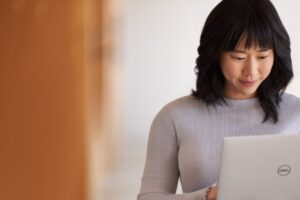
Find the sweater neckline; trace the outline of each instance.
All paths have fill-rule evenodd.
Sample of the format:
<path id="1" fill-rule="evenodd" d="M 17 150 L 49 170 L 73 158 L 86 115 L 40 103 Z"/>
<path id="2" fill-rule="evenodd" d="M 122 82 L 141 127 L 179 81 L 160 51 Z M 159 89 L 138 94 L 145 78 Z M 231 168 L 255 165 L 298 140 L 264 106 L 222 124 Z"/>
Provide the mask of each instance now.
<path id="1" fill-rule="evenodd" d="M 223 97 L 227 104 L 228 103 L 230 105 L 235 106 L 250 105 L 254 105 L 258 103 L 258 98 L 256 97 L 248 99 L 235 99 Z"/>

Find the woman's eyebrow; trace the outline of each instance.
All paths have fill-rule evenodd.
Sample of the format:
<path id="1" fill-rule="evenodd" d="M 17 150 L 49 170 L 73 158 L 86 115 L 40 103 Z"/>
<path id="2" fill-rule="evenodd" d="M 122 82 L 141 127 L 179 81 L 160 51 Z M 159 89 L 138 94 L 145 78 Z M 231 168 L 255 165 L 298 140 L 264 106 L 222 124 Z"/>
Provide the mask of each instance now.
<path id="1" fill-rule="evenodd" d="M 242 50 L 236 49 L 234 49 L 233 52 L 236 53 L 245 53 L 247 52 Z"/>
<path id="2" fill-rule="evenodd" d="M 242 50 L 238 49 L 235 49 L 231 52 L 238 53 L 246 53 L 247 51 Z M 265 52 L 271 50 L 269 49 L 261 49 L 257 50 L 257 52 Z"/>
<path id="3" fill-rule="evenodd" d="M 272 49 L 261 49 L 256 52 L 265 52 L 270 50 Z"/>

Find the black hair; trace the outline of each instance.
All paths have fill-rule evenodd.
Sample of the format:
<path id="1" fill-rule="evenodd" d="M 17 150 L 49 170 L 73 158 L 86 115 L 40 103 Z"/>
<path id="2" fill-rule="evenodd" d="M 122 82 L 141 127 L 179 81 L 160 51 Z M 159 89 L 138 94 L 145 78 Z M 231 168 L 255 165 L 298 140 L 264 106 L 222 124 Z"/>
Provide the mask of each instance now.
<path id="1" fill-rule="evenodd" d="M 197 76 L 196 85 L 196 90 L 192 90 L 192 95 L 198 99 L 203 101 L 208 105 L 215 105 L 219 103 L 226 102 L 223 96 L 224 84 L 225 79 L 220 68 L 219 61 L 221 52 L 226 51 L 233 51 L 239 42 L 244 38 L 246 39 L 245 48 L 250 48 L 253 43 L 257 44 L 263 49 L 267 49 L 272 48 L 274 53 L 274 62 L 270 74 L 261 84 L 257 90 L 257 97 L 262 108 L 265 114 L 263 122 L 270 120 L 276 123 L 278 120 L 278 108 L 281 100 L 281 96 L 289 83 L 293 77 L 292 63 L 291 59 L 290 40 L 288 33 L 284 27 L 276 10 L 272 3 L 268 0 L 223 0 L 213 9 L 207 18 L 202 31 L 200 39 L 200 44 L 198 48 L 198 55 L 196 62 L 195 72 Z"/>

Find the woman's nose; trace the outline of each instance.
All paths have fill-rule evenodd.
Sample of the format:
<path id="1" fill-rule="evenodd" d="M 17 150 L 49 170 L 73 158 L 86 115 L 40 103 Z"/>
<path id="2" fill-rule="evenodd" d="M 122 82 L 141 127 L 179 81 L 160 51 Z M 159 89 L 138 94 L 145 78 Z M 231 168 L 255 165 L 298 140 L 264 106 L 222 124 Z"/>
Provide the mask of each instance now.
<path id="1" fill-rule="evenodd" d="M 243 75 L 250 79 L 250 80 L 253 79 L 254 79 L 258 72 L 258 62 L 254 59 L 249 59 L 245 64 L 244 68 L 243 69 Z"/>

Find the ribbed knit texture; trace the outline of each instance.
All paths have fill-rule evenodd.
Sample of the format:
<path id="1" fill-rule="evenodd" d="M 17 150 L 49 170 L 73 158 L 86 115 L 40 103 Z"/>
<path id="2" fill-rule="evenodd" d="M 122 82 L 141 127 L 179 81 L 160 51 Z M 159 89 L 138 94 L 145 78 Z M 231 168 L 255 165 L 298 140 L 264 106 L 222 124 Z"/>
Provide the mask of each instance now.
<path id="1" fill-rule="evenodd" d="M 285 93 L 282 98 L 279 110 L 279 121 L 275 124 L 269 121 L 262 123 L 264 117 L 264 113 L 259 104 L 258 99 L 254 98 L 245 100 L 240 100 L 226 99 L 228 105 L 207 106 L 202 102 L 191 96 L 186 96 L 176 100 L 166 105 L 156 116 L 152 124 L 148 141 L 147 157 L 140 192 L 138 196 L 138 200 L 200 200 L 204 199 L 206 188 L 212 184 L 218 181 L 223 138 L 227 136 L 241 136 L 252 135 L 300 133 L 300 98 Z M 179 177 L 182 185 L 183 194 L 175 194 L 178 182 Z"/>

